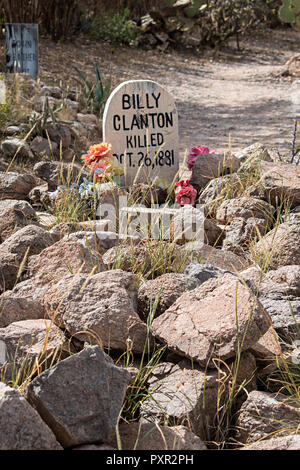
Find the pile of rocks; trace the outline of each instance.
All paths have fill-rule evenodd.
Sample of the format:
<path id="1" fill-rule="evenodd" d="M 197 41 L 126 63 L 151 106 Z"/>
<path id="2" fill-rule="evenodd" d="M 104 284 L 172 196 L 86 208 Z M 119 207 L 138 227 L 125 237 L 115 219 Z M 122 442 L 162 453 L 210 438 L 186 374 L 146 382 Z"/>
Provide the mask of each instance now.
<path id="1" fill-rule="evenodd" d="M 91 141 L 98 142 L 101 138 L 101 125 L 98 117 L 87 110 L 87 105 L 78 89 L 65 90 L 57 86 L 47 86 L 41 82 L 37 82 L 25 74 L 20 74 L 17 79 L 13 76 L 6 78 L 8 92 L 14 88 L 18 90 L 19 97 L 17 105 L 19 109 L 18 116 L 22 113 L 22 118 L 15 117 L 16 122 L 10 122 L 3 131 L 4 137 L 1 143 L 1 151 L 4 158 L 9 161 L 16 156 L 17 161 L 21 158 L 33 164 L 41 159 L 48 160 L 57 160 L 62 159 L 71 162 L 77 152 L 81 152 L 87 148 Z M 31 131 L 25 142 L 24 136 Z M 21 108 L 23 112 L 19 113 Z"/>
<path id="2" fill-rule="evenodd" d="M 300 449 L 300 440 L 297 431 L 300 411 L 299 404 L 280 392 L 280 386 L 267 387 L 268 376 L 285 356 L 280 338 L 295 339 L 300 315 L 300 264 L 299 247 L 300 221 L 297 208 L 300 204 L 300 170 L 296 166 L 272 161 L 267 151 L 259 145 L 248 149 L 235 159 L 235 177 L 241 180 L 241 167 L 259 172 L 256 185 L 248 187 L 243 194 L 237 191 L 215 205 L 216 196 L 229 178 L 211 171 L 210 162 L 214 155 L 199 157 L 194 168 L 192 179 L 207 210 L 208 220 L 222 235 L 217 248 L 211 225 L 207 225 L 205 243 L 187 242 L 176 246 L 183 261 L 183 272 L 170 272 L 142 281 L 128 260 L 128 246 L 118 234 L 107 231 L 108 221 L 59 225 L 48 230 L 31 204 L 34 194 L 44 185 L 53 190 L 58 184 L 57 166 L 52 162 L 37 163 L 33 174 L 0 173 L 0 277 L 1 299 L 0 332 L 0 449 L 115 449 L 119 447 L 115 431 L 122 408 L 129 406 L 126 392 L 139 385 L 143 352 L 160 359 L 147 370 L 145 385 L 149 394 L 139 403 L 139 413 L 134 423 L 121 422 L 119 430 L 122 449 L 177 449 L 204 450 L 217 440 L 223 408 L 234 395 L 231 441 L 224 443 L 228 447 L 255 449 Z M 132 239 L 130 244 L 134 258 L 149 256 L 140 240 Z M 289 215 L 278 224 L 280 197 L 291 205 Z M 126 352 L 135 359 L 130 367 L 116 359 Z M 270 262 L 267 272 L 262 260 Z M 112 268 L 112 258 L 118 261 Z"/>

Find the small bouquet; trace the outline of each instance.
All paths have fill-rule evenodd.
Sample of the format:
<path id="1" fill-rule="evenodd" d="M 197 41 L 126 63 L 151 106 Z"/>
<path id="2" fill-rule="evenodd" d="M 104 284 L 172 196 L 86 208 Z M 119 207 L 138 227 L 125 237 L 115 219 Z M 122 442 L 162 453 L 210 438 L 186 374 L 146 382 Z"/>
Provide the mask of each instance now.
<path id="1" fill-rule="evenodd" d="M 81 158 L 85 165 L 91 170 L 95 184 L 111 181 L 114 176 L 120 176 L 123 172 L 122 168 L 115 157 L 111 154 L 111 145 L 107 143 L 101 143 L 90 147 L 88 153 L 82 156 Z"/>
<path id="2" fill-rule="evenodd" d="M 195 200 L 197 196 L 197 191 L 193 186 L 189 184 L 189 180 L 180 180 L 180 181 L 176 183 L 175 193 L 176 199 L 176 203 L 180 205 L 181 206 L 188 205 L 192 205 L 192 207 L 195 203 Z"/>

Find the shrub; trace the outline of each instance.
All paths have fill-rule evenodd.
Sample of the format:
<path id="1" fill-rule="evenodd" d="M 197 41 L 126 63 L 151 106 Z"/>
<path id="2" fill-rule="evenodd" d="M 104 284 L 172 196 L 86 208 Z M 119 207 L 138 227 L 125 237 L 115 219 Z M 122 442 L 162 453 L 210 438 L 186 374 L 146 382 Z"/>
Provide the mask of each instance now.
<path id="1" fill-rule="evenodd" d="M 131 14 L 130 9 L 126 8 L 118 13 L 111 10 L 102 15 L 96 16 L 91 25 L 90 36 L 93 39 L 97 39 L 101 38 L 110 41 L 113 45 L 117 44 L 132 45 L 139 35 L 139 31 L 130 19 Z"/>

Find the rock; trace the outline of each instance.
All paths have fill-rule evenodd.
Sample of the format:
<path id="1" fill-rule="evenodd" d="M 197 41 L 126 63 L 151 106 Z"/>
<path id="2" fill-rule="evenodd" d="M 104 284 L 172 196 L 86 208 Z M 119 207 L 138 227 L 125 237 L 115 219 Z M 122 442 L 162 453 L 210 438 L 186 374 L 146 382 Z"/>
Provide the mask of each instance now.
<path id="1" fill-rule="evenodd" d="M 175 426 L 169 427 L 151 423 L 142 422 L 140 423 L 122 423 L 119 427 L 121 446 L 122 450 L 157 450 L 161 450 L 165 451 L 170 450 L 207 450 L 206 446 L 203 441 L 186 427 L 184 426 Z M 118 447 L 116 438 L 112 438 L 109 442 L 114 448 Z"/>
<path id="2" fill-rule="evenodd" d="M 250 262 L 242 256 L 239 256 L 229 251 L 214 248 L 208 245 L 195 242 L 191 242 L 182 246 L 181 250 L 182 250 L 186 265 L 195 262 L 206 264 L 210 264 L 217 267 L 234 272 L 238 272 L 244 270 L 250 266 Z"/>
<path id="3" fill-rule="evenodd" d="M 19 126 L 11 125 L 9 126 L 7 126 L 4 131 L 4 134 L 8 136 L 13 136 L 19 133 L 20 133 L 21 130 Z"/>
<path id="4" fill-rule="evenodd" d="M 14 172 L 10 172 L 6 173 L 0 172 L 0 179 L 1 183 L 0 188 L 0 200 L 6 199 L 23 200 L 27 198 L 30 191 L 38 184 L 38 180 L 33 176 L 29 174 L 19 174 Z"/>
<path id="5" fill-rule="evenodd" d="M 81 176 L 85 176 L 90 173 L 81 165 L 74 162 L 69 163 L 67 162 L 43 161 L 38 163 L 34 166 L 33 170 L 36 176 L 47 182 L 48 184 L 49 191 L 56 190 L 58 185 L 64 182 L 68 185 L 68 181 L 74 182 L 78 180 L 81 181 Z"/>
<path id="6" fill-rule="evenodd" d="M 0 223 L 0 229 L 1 243 L 8 238 L 20 229 L 27 225 L 27 220 L 22 212 L 15 209 L 8 209 L 7 211 L 1 214 Z"/>
<path id="7" fill-rule="evenodd" d="M 215 367 L 211 359 L 215 357 L 225 360 L 235 357 L 237 350 L 245 351 L 258 341 L 261 336 L 270 328 L 270 319 L 262 306 L 257 300 L 254 294 L 244 284 L 231 274 L 225 274 L 220 278 L 214 278 L 210 279 L 192 291 L 184 294 L 163 314 L 154 320 L 151 328 L 153 335 L 168 345 L 169 349 L 174 350 L 178 355 L 183 355 L 196 361 L 203 366 Z"/>
<path id="8" fill-rule="evenodd" d="M 198 191 L 202 189 L 213 179 L 221 176 L 232 171 L 236 171 L 238 169 L 239 163 L 235 156 L 231 155 L 224 157 L 220 155 L 214 154 L 202 154 L 204 155 L 199 155 L 194 165 L 191 179 L 190 180 L 190 184 Z"/>
<path id="9" fill-rule="evenodd" d="M 265 201 L 254 198 L 246 197 L 237 198 L 226 200 L 221 204 L 216 213 L 216 218 L 219 223 L 224 224 L 228 224 L 232 222 L 235 218 L 241 218 L 245 220 L 252 218 L 260 220 L 261 219 L 265 220 L 270 226 L 273 221 L 273 216 L 275 211 L 274 207 L 269 204 Z"/>
<path id="10" fill-rule="evenodd" d="M 45 96 L 47 95 L 54 98 L 59 100 L 60 99 L 62 98 L 62 91 L 60 87 L 54 86 L 43 86 L 40 91 L 39 94 L 39 96 Z"/>
<path id="11" fill-rule="evenodd" d="M 189 361 L 183 360 L 177 364 L 167 363 L 159 363 L 152 371 L 148 380 L 148 389 L 150 396 L 143 401 L 141 407 L 141 414 L 144 421 L 160 423 L 161 424 L 167 421 L 183 425 L 187 425 L 190 430 L 203 440 L 207 438 L 212 431 L 214 418 L 217 410 L 218 382 L 217 372 L 206 372 L 202 370 L 196 365 L 193 368 Z"/>
<path id="12" fill-rule="evenodd" d="M 300 204 L 300 170 L 299 166 L 293 165 L 288 163 L 274 162 L 263 162 L 261 166 L 261 184 L 263 185 L 267 199 L 270 200 L 273 205 L 278 206 L 282 201 L 289 202 L 291 208 L 293 208 Z"/>
<path id="13" fill-rule="evenodd" d="M 113 232 L 103 231 L 92 232 L 88 231 L 82 231 L 80 232 L 75 232 L 64 237 L 63 240 L 75 240 L 81 243 L 85 247 L 89 250 L 94 250 L 98 254 L 102 255 L 111 248 L 119 244 L 120 242 L 117 234 Z"/>
<path id="14" fill-rule="evenodd" d="M 48 189 L 48 183 L 45 183 L 45 184 L 34 187 L 29 193 L 28 197 L 32 203 L 36 205 L 40 205 L 44 207 L 47 206 L 51 206 L 51 200 Z"/>
<path id="15" fill-rule="evenodd" d="M 244 169 L 254 167 L 259 164 L 263 161 L 272 162 L 272 160 L 267 148 L 260 143 L 255 143 L 248 147 L 243 150 L 237 157 L 242 164 Z"/>
<path id="16" fill-rule="evenodd" d="M 267 260 L 268 262 L 269 268 L 275 269 L 287 265 L 300 265 L 300 246 L 299 242 L 300 232 L 300 220 L 295 221 L 286 222 L 279 225 L 269 232 L 259 241 L 256 244 L 253 248 L 254 257 L 259 260 Z"/>
<path id="17" fill-rule="evenodd" d="M 236 427 L 235 438 L 237 442 L 245 444 L 252 443 L 261 439 L 270 437 L 270 435 L 282 436 L 290 434 L 292 426 L 296 429 L 299 422 L 300 414 L 300 408 L 289 404 L 287 396 L 258 391 L 252 391 L 240 409 L 235 426 Z"/>
<path id="18" fill-rule="evenodd" d="M 4 348 L 5 352 L 5 362 L 3 356 L 0 366 L 5 371 L 3 375 L 6 382 L 10 380 L 14 376 L 25 374 L 33 370 L 37 362 L 41 371 L 45 366 L 45 361 L 48 366 L 59 359 L 68 355 L 68 342 L 63 332 L 49 320 L 40 319 L 36 320 L 28 320 L 15 322 L 4 328 L 0 328 L 0 342 Z"/>
<path id="19" fill-rule="evenodd" d="M 3 241 L 11 236 L 15 232 L 29 224 L 37 223 L 37 217 L 35 211 L 29 203 L 25 201 L 11 200 L 10 199 L 6 200 L 0 201 L 0 232 L 2 240 Z"/>
<path id="20" fill-rule="evenodd" d="M 22 140 L 15 137 L 13 138 L 8 138 L 3 141 L 2 140 L 1 149 L 7 159 L 8 158 L 12 158 L 16 155 L 20 156 L 20 157 L 25 159 L 32 160 L 34 159 L 34 156 L 30 149 L 28 143 L 23 140 Z"/>
<path id="21" fill-rule="evenodd" d="M 91 273 L 93 270 L 98 272 L 106 270 L 99 254 L 98 257 L 91 247 L 88 248 L 78 241 L 66 241 L 62 240 L 45 249 L 35 258 L 30 270 L 30 275 L 34 280 L 35 285 L 42 286 L 57 283 L 66 276 L 72 274 L 74 276 L 79 273 Z"/>
<path id="22" fill-rule="evenodd" d="M 40 227 L 33 225 L 28 225 L 17 232 L 8 238 L 0 247 L 0 255 L 10 255 L 13 261 L 19 264 L 23 260 L 25 255 L 29 256 L 38 254 L 48 247 L 52 245 L 54 242 L 50 234 L 46 231 Z"/>
<path id="23" fill-rule="evenodd" d="M 264 235 L 268 228 L 272 227 L 273 223 L 273 217 L 275 210 L 273 206 L 262 200 L 248 197 L 234 198 L 236 199 L 225 200 L 216 211 L 216 218 L 219 223 L 226 224 L 225 231 L 225 239 L 223 244 L 224 248 L 232 251 L 238 254 L 243 254 L 243 250 L 247 250 L 251 242 L 253 243 L 259 236 L 259 234 Z"/>
<path id="24" fill-rule="evenodd" d="M 29 220 L 35 220 L 36 218 L 36 213 L 32 206 L 26 201 L 18 200 L 9 199 L 5 200 L 0 200 L 0 217 L 9 209 L 14 209 L 23 213 L 25 217 Z"/>
<path id="25" fill-rule="evenodd" d="M 38 414 L 16 390 L 11 388 L 0 382 L 0 450 L 62 450 L 54 435 L 48 426 L 43 421 Z"/>
<path id="26" fill-rule="evenodd" d="M 154 318 L 160 315 L 165 311 L 174 303 L 177 298 L 181 296 L 184 292 L 189 291 L 197 287 L 197 282 L 185 275 L 177 273 L 167 273 L 152 280 L 148 280 L 141 285 L 138 292 L 138 312 L 141 318 L 146 322 L 150 312 L 154 314 Z"/>
<path id="27" fill-rule="evenodd" d="M 93 128 L 98 128 L 99 126 L 99 121 L 98 117 L 94 114 L 86 114 L 78 113 L 77 116 L 77 121 L 84 124 L 85 126 Z"/>
<path id="28" fill-rule="evenodd" d="M 103 352 L 97 345 L 86 349 L 60 362 L 34 379 L 27 387 L 26 394 L 28 401 L 35 407 L 42 418 L 52 430 L 61 444 L 66 448 L 96 442 L 106 441 L 115 429 L 131 375 L 126 371 L 114 365 L 112 359 Z"/>
<path id="29" fill-rule="evenodd" d="M 282 450 L 300 450 L 300 435 L 289 435 L 282 437 L 276 437 L 270 438 L 266 440 L 256 442 L 240 449 L 240 450 L 244 450 L 251 451 L 249 450 L 262 451 L 266 451 L 271 450 L 269 451 Z"/>
<path id="30" fill-rule="evenodd" d="M 136 312 L 137 302 L 138 279 L 136 275 L 118 270 L 113 270 L 92 275 L 86 274 L 81 274 L 76 277 L 65 278 L 48 291 L 45 297 L 45 305 L 50 316 L 55 313 L 55 322 L 63 325 L 71 335 L 76 335 L 80 340 L 94 342 L 98 339 L 105 348 L 125 351 L 127 347 L 128 339 L 132 341 L 132 352 L 143 353 L 147 340 L 147 326 L 140 319 Z"/>
<path id="31" fill-rule="evenodd" d="M 220 205 L 222 203 L 222 199 L 228 195 L 226 194 L 230 191 L 231 197 L 235 197 L 238 192 L 242 190 L 242 184 L 239 176 L 235 173 L 216 178 L 212 179 L 203 190 L 200 195 L 198 201 L 202 206 L 205 212 L 205 216 L 211 215 L 215 215 L 216 210 Z"/>
<path id="32" fill-rule="evenodd" d="M 250 352 L 258 359 L 262 361 L 273 361 L 278 357 L 282 355 L 282 353 L 278 336 L 272 325 L 267 332 L 250 348 Z"/>
<path id="33" fill-rule="evenodd" d="M 17 280 L 17 274 L 20 276 L 25 267 L 25 262 L 28 257 L 32 255 L 38 254 L 54 242 L 50 234 L 40 227 L 32 225 L 28 225 L 12 235 L 0 245 L 0 289 L 4 290 L 8 290 L 12 288 Z"/>
<path id="34" fill-rule="evenodd" d="M 195 279 L 197 283 L 197 287 L 199 286 L 209 279 L 214 278 L 218 278 L 222 277 L 226 273 L 233 274 L 231 271 L 225 270 L 209 264 L 191 263 L 185 269 L 184 274 L 189 277 Z"/>
<path id="35" fill-rule="evenodd" d="M 297 335 L 298 326 L 300 319 L 300 265 L 291 265 L 289 266 L 283 266 L 275 270 L 268 271 L 264 276 L 259 287 L 259 300 L 268 312 L 271 318 L 274 327 L 277 332 L 286 337 Z"/>
<path id="36" fill-rule="evenodd" d="M 224 230 L 219 226 L 210 220 L 209 219 L 205 219 L 204 224 L 204 242 L 208 245 L 215 246 L 213 247 L 221 246 L 224 238 Z"/>
<path id="37" fill-rule="evenodd" d="M 44 138 L 40 136 L 36 136 L 31 143 L 31 149 L 39 158 L 48 157 L 52 157 L 54 152 L 56 151 L 58 146 L 55 142 L 50 141 L 46 138 Z"/>
<path id="38" fill-rule="evenodd" d="M 240 276 L 249 284 L 252 285 L 254 291 L 257 291 L 261 281 L 263 274 L 261 268 L 257 265 L 249 267 L 245 270 L 240 272 Z"/>
<path id="39" fill-rule="evenodd" d="M 225 235 L 223 243 L 223 248 L 231 251 L 238 255 L 243 256 L 251 247 L 258 240 L 264 236 L 267 231 L 268 226 L 266 221 L 263 219 L 258 219 L 252 218 L 244 219 L 240 217 L 238 218 L 234 218 L 230 224 L 226 226 L 225 231 Z"/>
<path id="40" fill-rule="evenodd" d="M 72 142 L 71 133 L 67 126 L 64 126 L 60 124 L 56 124 L 55 126 L 48 126 L 46 130 L 47 137 L 49 136 L 50 140 L 55 143 L 57 148 L 60 149 L 60 145 L 63 149 L 67 149 L 70 146 Z"/>
<path id="41" fill-rule="evenodd" d="M 45 288 L 39 288 L 34 285 L 30 279 L 17 284 L 12 291 L 7 291 L 2 295 L 1 300 L 0 328 L 3 328 L 14 322 L 25 320 L 44 319 L 47 315 L 42 302 L 43 296 L 45 292 Z"/>

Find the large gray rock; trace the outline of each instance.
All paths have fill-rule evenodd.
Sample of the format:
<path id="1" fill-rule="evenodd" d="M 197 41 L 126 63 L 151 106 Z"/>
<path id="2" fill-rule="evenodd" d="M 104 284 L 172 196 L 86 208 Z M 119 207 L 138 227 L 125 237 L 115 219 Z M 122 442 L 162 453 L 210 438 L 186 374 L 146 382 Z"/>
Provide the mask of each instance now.
<path id="1" fill-rule="evenodd" d="M 194 189 L 201 190 L 213 179 L 221 176 L 232 171 L 236 171 L 239 166 L 239 161 L 234 155 L 228 156 L 223 157 L 222 155 L 212 154 L 202 154 L 204 155 L 199 155 L 194 165 L 191 179 L 190 180 L 190 184 L 196 188 Z"/>
<path id="2" fill-rule="evenodd" d="M 38 254 L 46 248 L 53 244 L 54 241 L 49 233 L 40 227 L 32 225 L 28 225 L 12 235 L 0 245 L 0 290 L 7 290 L 12 289 L 17 280 L 25 266 L 25 263 L 29 256 Z"/>
<path id="3" fill-rule="evenodd" d="M 6 199 L 23 200 L 27 198 L 29 193 L 34 187 L 38 185 L 39 180 L 30 174 L 19 174 L 14 172 L 10 172 L 6 173 L 0 172 L 0 179 L 1 183 L 0 188 L 0 200 Z"/>
<path id="4" fill-rule="evenodd" d="M 36 136 L 31 143 L 31 149 L 39 158 L 52 157 L 54 152 L 56 151 L 58 147 L 57 143 L 51 141 L 49 142 L 48 138 L 44 138 L 40 136 Z"/>
<path id="5" fill-rule="evenodd" d="M 265 235 L 253 248 L 253 253 L 256 260 L 263 259 L 268 260 L 269 266 L 274 269 L 287 265 L 300 265 L 300 246 L 299 242 L 300 234 L 300 219 L 294 221 L 286 222 L 279 225 Z"/>
<path id="6" fill-rule="evenodd" d="M 138 292 L 138 312 L 142 319 L 147 320 L 149 314 L 154 315 L 156 317 L 160 315 L 170 307 L 184 292 L 189 291 L 197 287 L 198 284 L 196 280 L 182 274 L 174 273 L 167 273 L 161 276 L 160 276 L 153 280 L 148 280 L 141 285 Z"/>
<path id="7" fill-rule="evenodd" d="M 125 370 L 115 366 L 112 360 L 97 346 L 85 348 L 86 349 L 60 362 L 34 379 L 28 386 L 26 390 L 27 399 L 35 408 L 54 433 L 61 444 L 66 448 L 84 444 L 107 441 L 110 435 L 114 432 L 130 378 L 130 374 Z"/>
<path id="8" fill-rule="evenodd" d="M 31 264 L 30 274 L 33 279 L 34 277 L 34 283 L 39 286 L 56 283 L 68 275 L 73 274 L 74 276 L 78 273 L 91 273 L 93 270 L 97 272 L 106 270 L 100 255 L 96 255 L 92 247 L 87 247 L 78 241 L 69 241 L 61 240 L 45 249 L 37 256 L 36 256 Z"/>
<path id="9" fill-rule="evenodd" d="M 206 372 L 202 370 L 195 364 L 193 368 L 189 361 L 183 360 L 177 364 L 169 363 L 159 363 L 152 371 L 148 381 L 149 385 L 149 396 L 142 402 L 141 409 L 141 413 L 144 421 L 148 421 L 162 423 L 166 421 L 173 422 L 177 424 L 186 425 L 200 438 L 205 439 L 211 433 L 213 428 L 215 415 L 217 410 L 218 384 L 218 376 L 217 372 Z"/>
<path id="10" fill-rule="evenodd" d="M 127 273 L 120 270 L 113 270 L 93 275 L 81 274 L 74 278 L 69 276 L 52 287 L 45 296 L 45 306 L 51 318 L 54 314 L 56 323 L 64 326 L 71 335 L 75 335 L 80 339 L 94 343 L 98 341 L 106 348 L 126 351 L 128 343 L 131 339 L 133 352 L 142 353 L 147 343 L 147 325 L 141 320 L 136 312 L 137 306 L 138 277 L 131 273 Z"/>
<path id="11" fill-rule="evenodd" d="M 8 238 L 14 233 L 27 225 L 32 224 L 38 224 L 36 213 L 32 206 L 26 201 L 22 201 L 7 199 L 0 201 L 0 234 L 2 241 Z"/>
<path id="12" fill-rule="evenodd" d="M 189 277 L 195 278 L 197 283 L 197 287 L 199 286 L 209 279 L 213 278 L 217 278 L 222 276 L 226 273 L 233 274 L 231 271 L 225 270 L 210 264 L 192 263 L 185 268 L 184 274 Z"/>
<path id="13" fill-rule="evenodd" d="M 0 343 L 2 347 L 3 356 L 0 362 L 0 366 L 4 371 L 4 379 L 6 382 L 10 380 L 12 376 L 22 375 L 22 373 L 32 371 L 37 360 L 41 371 L 45 365 L 45 363 L 49 366 L 52 362 L 68 355 L 68 342 L 63 332 L 49 320 L 40 319 L 38 320 L 33 320 L 17 321 L 4 328 L 0 328 Z"/>
<path id="14" fill-rule="evenodd" d="M 270 315 L 274 328 L 281 334 L 287 336 L 297 334 L 298 327 L 300 320 L 300 265 L 291 265 L 289 266 L 283 266 L 275 270 L 268 271 L 264 276 L 259 287 L 259 300 Z"/>
<path id="15" fill-rule="evenodd" d="M 246 220 L 250 218 L 263 219 L 270 224 L 271 224 L 273 220 L 273 216 L 275 208 L 263 200 L 258 199 L 249 197 L 240 197 L 237 198 L 226 200 L 221 204 L 217 211 L 216 216 L 218 222 L 224 224 L 228 224 L 232 222 L 235 218 L 241 218 Z"/>
<path id="16" fill-rule="evenodd" d="M 281 201 L 288 201 L 292 208 L 293 208 L 300 204 L 300 170 L 299 166 L 288 164 L 290 163 L 274 162 L 262 162 L 261 169 L 261 183 L 263 186 L 268 200 L 271 200 L 272 204 L 280 204 Z"/>
<path id="17" fill-rule="evenodd" d="M 171 450 L 207 450 L 206 446 L 203 441 L 186 427 L 184 426 L 174 426 L 170 427 L 166 426 L 161 426 L 157 424 L 142 422 L 138 422 L 136 423 L 122 423 L 119 427 L 119 431 L 122 450 L 164 450 L 162 451 Z M 108 442 L 115 448 L 118 448 L 117 438 L 115 437 Z"/>
<path id="18" fill-rule="evenodd" d="M 291 433 L 291 428 L 297 428 L 300 417 L 300 408 L 295 406 L 295 402 L 288 401 L 287 396 L 258 391 L 252 391 L 240 409 L 235 426 L 236 427 L 235 438 L 237 442 L 245 444 L 256 442 L 260 439 L 267 438 L 272 435 L 281 436 L 287 435 Z"/>
<path id="19" fill-rule="evenodd" d="M 204 366 L 214 366 L 212 359 L 216 357 L 225 360 L 235 357 L 238 350 L 245 351 L 258 341 L 261 336 L 268 330 L 271 324 L 270 318 L 251 290 L 233 274 L 225 274 L 220 278 L 214 278 L 210 279 L 192 291 L 185 293 L 163 314 L 152 322 L 152 333 L 160 340 L 167 344 L 169 348 L 177 353 L 192 359 Z"/>
<path id="20" fill-rule="evenodd" d="M 16 390 L 11 388 L 0 382 L 0 450 L 62 450 L 53 433 L 40 417 L 38 414 Z"/>
<path id="21" fill-rule="evenodd" d="M 211 264 L 212 265 L 228 271 L 237 272 L 242 271 L 249 267 L 251 263 L 244 257 L 235 254 L 229 251 L 225 250 L 218 249 L 205 244 L 200 244 L 196 242 L 191 242 L 182 246 L 181 250 L 185 259 L 185 266 L 191 263 Z"/>
<path id="22" fill-rule="evenodd" d="M 42 319 L 47 317 L 45 309 L 43 305 L 43 296 L 47 289 L 47 287 L 42 288 L 35 286 L 31 280 L 27 280 L 17 284 L 12 291 L 7 291 L 2 294 L 1 303 L 0 328 L 3 328 L 16 321 Z"/>
<path id="23" fill-rule="evenodd" d="M 1 149 L 4 154 L 7 158 L 13 158 L 16 154 L 21 157 L 25 159 L 33 160 L 34 156 L 30 149 L 28 143 L 18 138 L 14 137 L 12 138 L 8 138 L 3 141 L 1 145 Z"/>
<path id="24" fill-rule="evenodd" d="M 240 179 L 236 173 L 234 173 L 215 178 L 210 181 L 205 188 L 201 193 L 199 197 L 199 203 L 203 205 L 202 207 L 204 211 L 206 216 L 210 215 L 214 216 L 218 207 L 222 204 L 222 199 L 226 197 L 229 192 L 231 197 L 235 197 L 238 191 L 242 190 L 242 184 Z"/>

